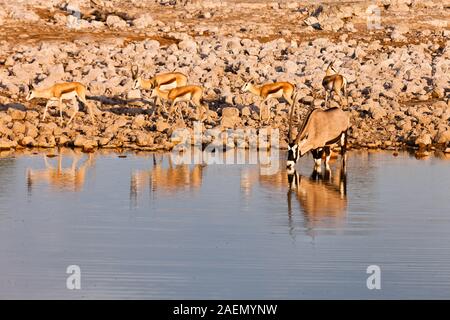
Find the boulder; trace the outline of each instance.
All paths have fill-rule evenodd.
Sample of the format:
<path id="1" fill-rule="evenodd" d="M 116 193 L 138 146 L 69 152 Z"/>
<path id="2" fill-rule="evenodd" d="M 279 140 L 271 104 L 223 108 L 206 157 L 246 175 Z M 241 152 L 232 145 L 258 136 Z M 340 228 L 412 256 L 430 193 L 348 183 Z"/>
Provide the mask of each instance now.
<path id="1" fill-rule="evenodd" d="M 25 147 L 31 147 L 35 146 L 36 143 L 33 137 L 27 136 L 25 136 L 22 140 L 21 138 L 20 145 L 21 145 Z"/>
<path id="2" fill-rule="evenodd" d="M 149 13 L 144 13 L 144 14 L 137 16 L 139 17 L 133 20 L 133 24 L 136 28 L 140 29 L 144 29 L 154 24 L 154 21 L 152 17 Z"/>
<path id="3" fill-rule="evenodd" d="M 2 138 L 0 138 L 0 150 L 8 150 L 17 146 L 17 143 L 8 139 Z"/>
<path id="4" fill-rule="evenodd" d="M 156 131 L 160 132 L 164 132 L 168 130 L 170 127 L 170 125 L 165 121 L 161 119 L 159 119 L 156 123 Z"/>
<path id="5" fill-rule="evenodd" d="M 9 108 L 7 112 L 9 113 L 7 114 L 11 116 L 11 120 L 24 120 L 26 116 L 26 112 L 24 111 L 13 108 Z"/>
<path id="6" fill-rule="evenodd" d="M 423 133 L 417 137 L 415 141 L 415 145 L 422 146 L 420 147 L 431 145 L 432 143 L 432 138 L 430 134 L 428 133 Z"/>
<path id="7" fill-rule="evenodd" d="M 226 107 L 222 109 L 222 114 L 221 123 L 222 127 L 229 128 L 233 128 L 237 125 L 241 123 L 241 120 L 239 116 L 239 111 L 237 108 L 231 107 Z"/>
<path id="8" fill-rule="evenodd" d="M 109 15 L 106 20 L 106 25 L 111 28 L 118 29 L 123 29 L 127 27 L 127 23 L 121 18 L 115 15 Z"/>

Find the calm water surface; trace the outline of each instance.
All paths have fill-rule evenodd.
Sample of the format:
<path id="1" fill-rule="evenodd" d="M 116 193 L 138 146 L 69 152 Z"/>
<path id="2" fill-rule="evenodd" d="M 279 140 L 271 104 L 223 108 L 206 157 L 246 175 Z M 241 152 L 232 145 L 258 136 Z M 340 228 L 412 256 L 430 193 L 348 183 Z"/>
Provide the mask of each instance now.
<path id="1" fill-rule="evenodd" d="M 305 298 L 450 298 L 450 158 L 434 157 L 418 160 L 404 152 L 395 158 L 392 153 L 357 151 L 349 153 L 346 177 L 341 171 L 338 159 L 332 164 L 331 173 L 312 174 L 312 159 L 304 158 L 297 166 L 298 175 L 291 180 L 291 192 L 286 172 L 263 176 L 258 165 L 175 165 L 170 163 L 168 155 L 128 153 L 126 158 L 119 158 L 115 153 L 87 155 L 64 149 L 57 158 L 46 157 L 45 153 L 9 156 L 0 158 L 0 298 L 238 298 L 300 299 Z M 66 267 L 77 264 L 81 269 L 81 290 L 66 290 Z M 381 290 L 368 290 L 366 268 L 373 263 L 381 268 Z"/>

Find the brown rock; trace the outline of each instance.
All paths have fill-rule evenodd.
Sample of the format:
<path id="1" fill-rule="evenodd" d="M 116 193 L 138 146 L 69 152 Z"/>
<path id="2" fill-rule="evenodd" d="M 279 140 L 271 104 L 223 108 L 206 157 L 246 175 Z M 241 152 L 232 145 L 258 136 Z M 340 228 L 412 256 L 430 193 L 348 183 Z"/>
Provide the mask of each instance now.
<path id="1" fill-rule="evenodd" d="M 29 136 L 33 138 L 36 138 L 38 135 L 38 131 L 37 127 L 32 124 L 28 122 L 26 122 L 25 125 L 26 129 L 25 131 L 25 135 Z"/>
<path id="2" fill-rule="evenodd" d="M 58 137 L 57 140 L 58 145 L 63 146 L 67 145 L 70 141 L 70 140 L 67 136 L 63 135 L 62 135 Z"/>
<path id="3" fill-rule="evenodd" d="M 153 141 L 153 137 L 149 134 L 141 132 L 137 134 L 136 139 L 136 144 L 141 147 L 145 147 L 153 145 L 154 139 Z"/>
<path id="4" fill-rule="evenodd" d="M 431 145 L 432 143 L 432 138 L 430 134 L 426 133 L 422 134 L 415 140 L 415 145 L 424 146 Z"/>
<path id="5" fill-rule="evenodd" d="M 241 123 L 241 120 L 239 116 L 239 111 L 237 108 L 231 107 L 227 107 L 223 109 L 222 110 L 222 114 L 221 123 L 222 127 L 229 128 L 233 128 L 237 125 Z"/>
<path id="6" fill-rule="evenodd" d="M 12 128 L 13 131 L 15 135 L 20 134 L 24 134 L 26 130 L 26 126 L 21 122 L 17 121 L 15 121 Z"/>
<path id="7" fill-rule="evenodd" d="M 8 114 L 11 116 L 12 120 L 24 120 L 26 116 L 26 113 L 27 112 L 12 108 L 9 108 L 8 110 Z"/>
<path id="8" fill-rule="evenodd" d="M 146 124 L 146 120 L 144 115 L 141 114 L 137 116 L 133 119 L 132 125 L 135 127 L 139 127 L 138 128 L 142 127 Z"/>
<path id="9" fill-rule="evenodd" d="M 22 140 L 21 138 L 20 145 L 30 147 L 34 146 L 36 143 L 33 137 L 27 136 L 25 136 Z"/>
<path id="10" fill-rule="evenodd" d="M 1 138 L 0 141 L 0 150 L 8 150 L 17 146 L 17 143 L 14 141 L 8 140 L 10 139 Z"/>
<path id="11" fill-rule="evenodd" d="M 447 131 L 439 132 L 436 136 L 436 142 L 440 144 L 443 144 L 450 143 L 450 130 L 445 130 Z"/>
<path id="12" fill-rule="evenodd" d="M 166 122 L 163 120 L 161 119 L 157 121 L 156 126 L 156 131 L 161 132 L 163 132 L 169 129 L 170 127 L 170 125 Z"/>

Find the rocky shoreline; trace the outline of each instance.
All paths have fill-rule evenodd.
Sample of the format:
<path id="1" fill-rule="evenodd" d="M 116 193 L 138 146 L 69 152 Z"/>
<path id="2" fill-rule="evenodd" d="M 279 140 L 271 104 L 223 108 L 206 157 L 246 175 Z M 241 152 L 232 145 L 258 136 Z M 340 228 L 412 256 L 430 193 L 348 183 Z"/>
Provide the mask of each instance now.
<path id="1" fill-rule="evenodd" d="M 35 147 L 50 148 L 61 146 L 78 147 L 87 152 L 100 148 L 126 148 L 149 151 L 171 150 L 179 140 L 171 138 L 175 129 L 186 128 L 191 131 L 196 120 L 196 110 L 184 108 L 185 121 L 168 121 L 165 115 L 154 114 L 154 104 L 149 100 L 150 92 L 132 90 L 131 65 L 139 65 L 147 78 L 159 72 L 178 70 L 188 75 L 190 84 L 202 85 L 205 89 L 204 102 L 209 105 L 211 119 L 204 123 L 204 130 L 215 129 L 226 131 L 230 129 L 267 128 L 280 129 L 280 148 L 286 148 L 284 139 L 287 135 L 289 107 L 286 102 L 268 101 L 273 110 L 269 121 L 267 110 L 263 110 L 263 121 L 259 120 L 260 98 L 248 93 L 241 93 L 240 89 L 246 80 L 253 79 L 258 83 L 277 81 L 290 81 L 296 85 L 299 100 L 298 109 L 302 117 L 310 107 L 324 107 L 324 91 L 321 83 L 327 63 L 333 61 L 338 70 L 349 79 L 349 105 L 342 108 L 350 113 L 352 126 L 349 138 L 350 147 L 389 149 L 417 148 L 423 151 L 435 149 L 450 152 L 450 44 L 448 26 L 431 27 L 420 32 L 419 42 L 410 40 L 417 34 L 400 25 L 375 33 L 367 33 L 371 38 L 366 41 L 354 38 L 356 31 L 350 31 L 348 14 L 357 21 L 357 12 L 333 11 L 311 15 L 302 13 L 300 4 L 294 8 L 278 6 L 275 13 L 301 14 L 306 19 L 316 18 L 325 27 L 330 19 L 340 19 L 346 22 L 329 37 L 305 24 L 307 37 L 295 37 L 292 31 L 287 30 L 272 39 L 256 39 L 257 32 L 239 31 L 233 36 L 208 27 L 202 34 L 191 35 L 196 29 L 181 21 L 172 25 L 153 18 L 137 15 L 129 21 L 112 14 L 101 24 L 91 20 L 88 28 L 138 30 L 146 30 L 142 39 L 123 36 L 68 39 L 14 42 L 0 38 L 0 150 Z M 97 124 L 92 126 L 88 114 L 80 112 L 70 126 L 60 123 L 55 108 L 45 122 L 41 121 L 45 101 L 24 101 L 30 79 L 39 87 L 47 87 L 59 81 L 80 81 L 88 87 L 88 102 L 95 107 Z M 188 19 L 208 20 L 208 11 L 213 19 L 227 6 L 212 8 L 204 6 L 199 9 L 188 9 Z M 59 11 L 44 19 L 39 16 L 29 19 L 28 23 L 47 22 L 66 24 L 70 16 L 61 16 Z M 4 26 L 11 26 L 20 10 L 0 14 Z M 69 104 L 64 110 L 66 123 L 72 111 Z M 176 39 L 172 43 L 154 39 L 163 35 L 167 39 Z M 235 136 L 231 135 L 226 147 L 232 147 Z M 204 143 L 210 143 L 212 138 L 206 134 Z M 58 0 L 52 7 L 59 8 Z M 411 7 L 407 10 L 423 10 Z M 29 7 L 26 12 L 35 12 Z"/>

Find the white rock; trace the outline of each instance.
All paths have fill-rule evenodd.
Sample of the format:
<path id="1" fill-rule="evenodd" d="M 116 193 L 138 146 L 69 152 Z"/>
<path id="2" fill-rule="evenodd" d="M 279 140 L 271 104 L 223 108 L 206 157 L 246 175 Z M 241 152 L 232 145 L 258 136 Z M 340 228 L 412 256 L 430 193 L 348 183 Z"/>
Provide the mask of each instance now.
<path id="1" fill-rule="evenodd" d="M 147 13 L 144 13 L 137 18 L 133 20 L 133 24 L 136 28 L 140 29 L 144 29 L 154 24 L 154 21 L 151 15 Z"/>
<path id="2" fill-rule="evenodd" d="M 109 15 L 106 20 L 106 24 L 111 28 L 122 29 L 127 27 L 127 25 L 126 21 L 125 21 L 119 17 L 114 15 Z"/>

